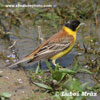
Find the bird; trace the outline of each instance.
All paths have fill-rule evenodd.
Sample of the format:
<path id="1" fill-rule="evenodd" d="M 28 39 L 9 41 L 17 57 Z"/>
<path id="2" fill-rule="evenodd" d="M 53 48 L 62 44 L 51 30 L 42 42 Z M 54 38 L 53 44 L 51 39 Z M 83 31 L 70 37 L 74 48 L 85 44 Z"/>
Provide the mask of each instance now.
<path id="1" fill-rule="evenodd" d="M 54 64 L 55 67 L 56 65 L 56 60 L 61 57 L 69 53 L 72 49 L 75 44 L 77 36 L 77 33 L 80 26 L 84 24 L 85 23 L 80 23 L 80 21 L 78 20 L 70 20 L 66 22 L 63 26 L 61 30 L 53 35 L 48 39 L 45 41 L 39 46 L 31 53 L 26 56 L 22 59 L 14 63 L 7 67 L 11 67 L 23 62 L 28 61 L 28 63 L 32 62 L 39 61 L 42 59 L 51 59 L 53 64 Z"/>

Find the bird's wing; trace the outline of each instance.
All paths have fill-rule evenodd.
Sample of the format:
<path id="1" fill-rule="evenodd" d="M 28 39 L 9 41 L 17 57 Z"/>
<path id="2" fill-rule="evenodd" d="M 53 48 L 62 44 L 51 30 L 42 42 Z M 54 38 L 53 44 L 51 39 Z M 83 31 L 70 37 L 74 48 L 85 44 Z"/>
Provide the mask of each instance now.
<path id="1" fill-rule="evenodd" d="M 51 57 L 62 51 L 66 49 L 71 45 L 73 38 L 72 36 L 67 36 L 69 37 L 64 37 L 58 41 L 50 40 L 38 50 L 39 51 L 34 54 L 34 58 L 29 61 L 29 62 L 36 61 L 43 59 L 46 59 Z"/>

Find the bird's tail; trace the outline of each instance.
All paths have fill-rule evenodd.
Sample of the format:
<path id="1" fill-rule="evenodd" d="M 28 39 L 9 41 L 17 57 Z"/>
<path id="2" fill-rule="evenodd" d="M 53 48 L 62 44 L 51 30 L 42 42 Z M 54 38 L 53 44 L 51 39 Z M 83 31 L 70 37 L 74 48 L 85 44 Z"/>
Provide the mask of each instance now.
<path id="1" fill-rule="evenodd" d="M 16 65 L 29 60 L 33 59 L 33 57 L 31 56 L 27 56 L 21 60 L 18 61 L 10 65 L 6 65 L 6 67 L 10 68 Z"/>

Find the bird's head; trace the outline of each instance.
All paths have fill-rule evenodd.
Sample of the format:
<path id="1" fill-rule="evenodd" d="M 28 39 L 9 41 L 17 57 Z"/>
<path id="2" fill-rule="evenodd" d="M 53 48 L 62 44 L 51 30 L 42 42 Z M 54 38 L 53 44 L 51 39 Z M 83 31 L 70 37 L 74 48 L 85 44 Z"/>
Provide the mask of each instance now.
<path id="1" fill-rule="evenodd" d="M 84 23 L 80 23 L 80 21 L 76 20 L 71 20 L 69 21 L 64 25 L 69 28 L 73 31 L 77 31 L 81 25 L 85 24 Z"/>

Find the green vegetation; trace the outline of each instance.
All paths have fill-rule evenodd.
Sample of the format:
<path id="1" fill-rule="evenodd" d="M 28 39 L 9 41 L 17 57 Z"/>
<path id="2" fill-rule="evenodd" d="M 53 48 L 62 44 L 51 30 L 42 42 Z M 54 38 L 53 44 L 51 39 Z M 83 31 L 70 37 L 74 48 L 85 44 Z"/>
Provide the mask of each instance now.
<path id="1" fill-rule="evenodd" d="M 79 78 L 76 77 L 76 74 L 81 72 L 82 73 L 86 73 L 91 74 L 93 73 L 88 70 L 84 68 L 84 69 L 79 66 L 78 63 L 78 62 L 74 65 L 72 69 L 62 68 L 58 63 L 57 66 L 56 65 L 54 69 L 52 69 L 49 62 L 47 61 L 46 61 L 48 69 L 49 69 L 48 71 L 44 70 L 46 71 L 40 71 L 42 70 L 38 68 L 39 67 L 39 65 L 35 71 L 33 69 L 33 73 L 31 69 L 30 74 L 30 75 L 32 83 L 42 88 L 41 89 L 41 90 L 45 89 L 44 94 L 45 92 L 51 94 L 51 97 L 55 100 L 86 100 L 87 97 L 89 98 L 90 96 L 82 96 L 82 92 L 93 90 L 91 91 L 95 91 L 94 90 L 91 86 L 90 87 L 88 82 L 84 83 L 81 82 Z M 76 93 L 74 97 L 72 94 L 68 94 L 69 93 L 71 93 L 69 92 Z M 63 93 L 67 93 L 67 96 L 62 96 Z M 38 69 L 38 72 L 37 70 Z"/>
<path id="2" fill-rule="evenodd" d="M 11 97 L 11 94 L 7 92 L 4 92 L 0 94 L 0 100 L 6 100 L 6 99 Z"/>

